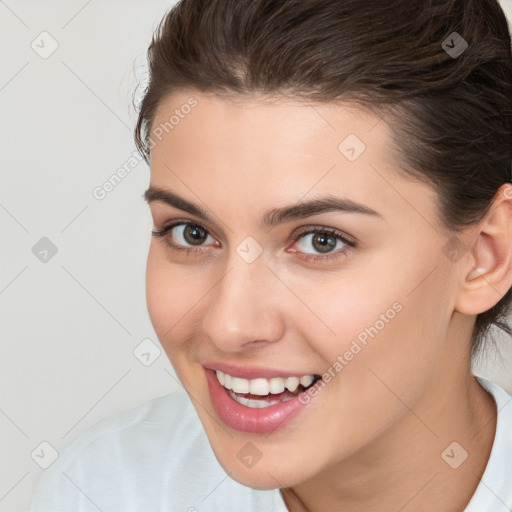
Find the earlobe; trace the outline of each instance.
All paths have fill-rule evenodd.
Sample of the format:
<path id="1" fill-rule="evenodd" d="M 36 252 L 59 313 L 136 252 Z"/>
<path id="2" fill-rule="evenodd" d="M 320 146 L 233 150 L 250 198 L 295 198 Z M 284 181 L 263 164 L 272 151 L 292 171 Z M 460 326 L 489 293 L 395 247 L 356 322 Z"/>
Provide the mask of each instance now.
<path id="1" fill-rule="evenodd" d="M 475 228 L 469 230 L 473 244 L 467 256 L 461 260 L 463 281 L 455 305 L 456 310 L 465 314 L 477 314 L 485 312 L 497 304 L 510 288 L 512 284 L 512 190 L 511 184 L 505 184 L 501 188 L 488 212 Z"/>

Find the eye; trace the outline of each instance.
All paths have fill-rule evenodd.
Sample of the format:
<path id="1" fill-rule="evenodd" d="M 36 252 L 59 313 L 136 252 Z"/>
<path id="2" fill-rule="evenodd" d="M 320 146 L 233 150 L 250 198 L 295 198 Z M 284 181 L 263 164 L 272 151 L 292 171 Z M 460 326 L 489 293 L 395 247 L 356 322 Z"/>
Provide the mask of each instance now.
<path id="1" fill-rule="evenodd" d="M 171 231 L 173 233 L 173 239 L 180 245 L 185 245 L 189 244 L 193 246 L 200 246 L 209 239 L 214 240 L 207 232 L 205 229 L 198 225 L 191 224 L 187 223 L 180 224 L 175 225 Z"/>
<path id="2" fill-rule="evenodd" d="M 355 242 L 342 233 L 332 228 L 322 227 L 314 227 L 296 234 L 294 238 L 294 245 L 297 245 L 299 250 L 292 249 L 288 252 L 295 253 L 302 259 L 315 261 L 320 260 L 324 261 L 333 258 L 337 258 L 347 254 L 351 248 L 357 247 Z M 207 251 L 206 242 L 219 246 L 218 242 L 200 224 L 189 221 L 176 220 L 160 229 L 152 232 L 153 236 L 163 238 L 166 244 L 170 250 L 182 253 L 201 253 Z M 312 247 L 317 253 L 307 251 Z"/>
<path id="3" fill-rule="evenodd" d="M 153 236 L 163 238 L 170 249 L 175 251 L 196 252 L 201 252 L 205 249 L 201 248 L 205 241 L 214 242 L 215 244 L 215 239 L 209 234 L 207 230 L 200 225 L 196 223 L 180 221 L 176 221 L 165 226 L 160 230 L 156 231 L 152 231 Z"/>
<path id="4" fill-rule="evenodd" d="M 332 258 L 336 258 L 347 253 L 350 249 L 356 246 L 355 241 L 349 239 L 342 233 L 332 228 L 322 227 L 315 227 L 302 232 L 296 235 L 295 241 L 300 251 L 291 250 L 291 252 L 296 252 L 299 254 L 304 254 L 309 256 L 299 256 L 304 259 L 319 260 L 324 260 Z M 313 248 L 313 253 L 307 250 Z"/>

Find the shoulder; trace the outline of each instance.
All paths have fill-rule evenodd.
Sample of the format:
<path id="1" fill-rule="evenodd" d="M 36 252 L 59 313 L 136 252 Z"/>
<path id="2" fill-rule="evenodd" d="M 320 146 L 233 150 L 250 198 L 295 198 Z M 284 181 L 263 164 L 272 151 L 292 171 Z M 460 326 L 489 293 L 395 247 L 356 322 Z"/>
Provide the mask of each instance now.
<path id="1" fill-rule="evenodd" d="M 146 511 L 185 512 L 203 509 L 220 510 L 239 507 L 247 511 L 265 510 L 282 512 L 286 510 L 277 490 L 264 491 L 251 489 L 242 485 L 229 477 L 216 458 L 195 409 L 183 387 L 174 392 L 158 397 L 129 410 L 101 420 L 70 444 L 56 462 L 42 474 L 34 490 L 30 512 L 83 512 Z"/>
<path id="2" fill-rule="evenodd" d="M 41 475 L 35 487 L 30 511 L 67 510 L 73 503 L 73 510 L 138 510 L 135 504 L 146 500 L 150 506 L 162 490 L 162 479 L 180 481 L 183 460 L 194 453 L 193 445 L 205 443 L 204 434 L 194 409 L 184 390 L 180 388 L 172 393 L 155 398 L 136 407 L 100 420 L 71 443 L 54 463 Z M 171 493 L 173 484 L 168 486 Z"/>
<path id="3" fill-rule="evenodd" d="M 478 382 L 492 395 L 495 401 L 497 410 L 497 419 L 495 437 L 488 462 L 476 491 L 464 512 L 480 512 L 489 510 L 495 512 L 509 512 L 512 508 L 512 396 L 505 390 L 497 384 L 481 377 L 477 377 Z"/>
<path id="4" fill-rule="evenodd" d="M 128 462 L 135 452 L 143 450 L 147 453 L 152 452 L 152 446 L 170 447 L 180 439 L 185 431 L 188 438 L 200 432 L 195 412 L 184 390 L 180 388 L 171 393 L 157 397 L 128 410 L 105 418 L 99 421 L 69 445 L 60 458 L 59 462 L 60 470 L 69 467 L 79 458 L 83 461 L 90 458 L 104 454 L 107 447 L 110 456 L 108 462 Z M 124 450 L 116 451 L 117 447 Z"/>

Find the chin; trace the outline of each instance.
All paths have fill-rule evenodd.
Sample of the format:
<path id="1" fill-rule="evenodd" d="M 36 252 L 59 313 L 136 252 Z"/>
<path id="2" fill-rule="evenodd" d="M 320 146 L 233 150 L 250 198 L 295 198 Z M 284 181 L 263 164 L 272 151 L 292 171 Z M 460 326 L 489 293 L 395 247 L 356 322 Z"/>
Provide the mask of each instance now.
<path id="1" fill-rule="evenodd" d="M 254 489 L 261 490 L 268 490 L 295 486 L 312 477 L 312 475 L 301 472 L 297 472 L 297 468 L 288 467 L 281 464 L 279 460 L 274 460 L 265 462 L 263 457 L 251 467 L 244 467 L 242 463 L 236 457 L 232 459 L 231 451 L 229 461 L 227 462 L 216 455 L 217 459 L 224 470 L 230 477 L 241 484 Z"/>
<path id="2" fill-rule="evenodd" d="M 290 487 L 296 485 L 301 482 L 281 472 L 277 473 L 272 471 L 267 472 L 263 466 L 257 470 L 253 467 L 244 470 L 238 469 L 231 472 L 230 477 L 232 478 L 241 484 L 257 490 L 269 490 L 277 488 Z"/>

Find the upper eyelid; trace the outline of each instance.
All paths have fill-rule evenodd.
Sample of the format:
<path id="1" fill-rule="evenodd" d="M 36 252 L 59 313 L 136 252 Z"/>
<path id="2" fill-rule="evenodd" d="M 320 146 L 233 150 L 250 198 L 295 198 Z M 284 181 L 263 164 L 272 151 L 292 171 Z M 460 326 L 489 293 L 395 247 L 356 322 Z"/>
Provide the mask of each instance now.
<path id="1" fill-rule="evenodd" d="M 208 228 L 201 222 L 190 219 L 180 218 L 175 219 L 171 220 L 162 224 L 161 228 L 155 230 L 159 232 L 168 231 L 179 225 L 196 225 L 207 231 L 207 233 L 215 238 L 219 239 L 219 236 L 215 232 Z"/>
<path id="2" fill-rule="evenodd" d="M 318 226 L 314 226 L 310 228 L 306 228 L 303 230 L 298 232 L 293 238 L 300 238 L 307 235 L 317 233 L 322 233 L 324 232 L 333 236 L 341 240 L 348 245 L 355 246 L 357 242 L 353 238 L 353 237 L 339 230 L 332 228 Z"/>

